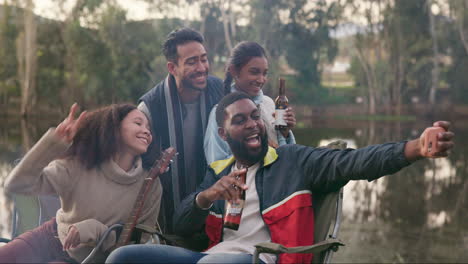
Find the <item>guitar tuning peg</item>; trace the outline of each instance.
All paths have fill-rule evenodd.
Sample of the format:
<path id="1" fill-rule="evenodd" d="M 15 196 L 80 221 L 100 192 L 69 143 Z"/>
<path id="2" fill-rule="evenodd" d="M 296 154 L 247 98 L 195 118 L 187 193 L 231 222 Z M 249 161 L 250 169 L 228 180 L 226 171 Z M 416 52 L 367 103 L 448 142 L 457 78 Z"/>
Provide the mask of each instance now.
<path id="1" fill-rule="evenodd" d="M 169 166 L 168 166 L 165 171 L 166 174 L 169 170 L 170 169 Z"/>
<path id="2" fill-rule="evenodd" d="M 170 159 L 170 163 L 173 163 L 175 161 L 172 159 Z"/>
<path id="3" fill-rule="evenodd" d="M 175 156 L 178 156 L 180 154 L 177 152 L 176 151 Z"/>

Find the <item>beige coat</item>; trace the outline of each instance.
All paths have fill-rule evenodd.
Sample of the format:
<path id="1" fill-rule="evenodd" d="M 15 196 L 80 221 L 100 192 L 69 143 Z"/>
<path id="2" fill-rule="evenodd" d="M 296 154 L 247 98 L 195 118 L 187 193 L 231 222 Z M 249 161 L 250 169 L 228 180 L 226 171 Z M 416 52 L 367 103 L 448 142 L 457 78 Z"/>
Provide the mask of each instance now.
<path id="1" fill-rule="evenodd" d="M 61 207 L 56 214 L 59 238 L 62 244 L 71 225 L 75 225 L 79 231 L 81 243 L 78 247 L 68 251 L 71 257 L 80 262 L 89 254 L 93 247 L 108 227 L 116 223 L 125 223 L 130 214 L 147 172 L 142 168 L 141 159 L 137 160 L 134 167 L 127 173 L 111 160 L 94 169 L 87 170 L 78 160 L 56 159 L 66 151 L 69 145 L 60 140 L 55 134 L 55 130 L 51 127 L 46 133 L 25 156 L 22 160 L 12 171 L 6 180 L 5 187 L 7 191 L 30 195 L 47 194 L 59 194 L 61 202 Z M 159 213 L 162 186 L 158 178 L 153 185 L 153 189 L 145 204 L 139 223 L 149 226 L 154 227 Z M 103 244 L 105 251 L 115 244 L 116 240 L 114 231 Z M 95 260 L 99 262 L 103 261 L 105 256 L 102 255 Z"/>

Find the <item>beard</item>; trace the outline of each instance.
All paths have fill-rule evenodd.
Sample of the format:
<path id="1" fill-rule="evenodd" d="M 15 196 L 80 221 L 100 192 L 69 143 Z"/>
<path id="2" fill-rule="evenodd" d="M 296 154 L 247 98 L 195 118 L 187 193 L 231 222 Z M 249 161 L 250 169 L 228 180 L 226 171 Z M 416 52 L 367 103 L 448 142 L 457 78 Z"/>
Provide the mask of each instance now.
<path id="1" fill-rule="evenodd" d="M 247 162 L 251 164 L 254 164 L 258 162 L 263 159 L 268 151 L 268 137 L 265 131 L 260 137 L 261 141 L 261 148 L 259 152 L 257 153 L 251 153 L 245 144 L 242 142 L 234 139 L 228 134 L 226 140 L 232 152 L 236 158 L 236 159 L 240 159 Z"/>
<path id="2" fill-rule="evenodd" d="M 198 91 L 204 91 L 206 87 L 207 81 L 205 83 L 205 87 L 201 88 L 196 86 L 192 80 L 200 75 L 200 73 L 194 73 L 183 79 L 182 80 L 183 87 L 187 87 L 186 88 Z M 201 74 L 205 75 L 207 79 L 208 74 L 208 71 L 207 70 L 206 72 Z"/>

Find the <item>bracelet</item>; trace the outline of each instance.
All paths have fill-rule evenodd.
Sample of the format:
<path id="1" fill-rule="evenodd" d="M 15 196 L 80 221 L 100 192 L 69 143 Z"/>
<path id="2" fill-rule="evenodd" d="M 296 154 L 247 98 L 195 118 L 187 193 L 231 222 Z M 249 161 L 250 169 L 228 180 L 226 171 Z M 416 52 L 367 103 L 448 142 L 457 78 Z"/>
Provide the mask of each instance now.
<path id="1" fill-rule="evenodd" d="M 203 210 L 207 210 L 212 209 L 210 208 L 214 205 L 213 204 L 212 202 L 209 207 L 205 208 L 202 208 L 199 204 L 198 198 L 200 193 L 198 193 L 195 198 L 195 203 L 198 208 Z"/>

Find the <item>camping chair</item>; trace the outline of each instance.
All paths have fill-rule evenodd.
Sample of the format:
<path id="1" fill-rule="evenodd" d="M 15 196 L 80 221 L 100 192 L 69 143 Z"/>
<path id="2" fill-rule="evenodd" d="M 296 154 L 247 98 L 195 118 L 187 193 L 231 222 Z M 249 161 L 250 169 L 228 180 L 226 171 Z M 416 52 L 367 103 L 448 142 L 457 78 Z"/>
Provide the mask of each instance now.
<path id="1" fill-rule="evenodd" d="M 40 225 L 54 217 L 56 212 L 60 206 L 60 202 L 58 197 L 50 195 L 36 196 L 28 196 L 17 194 L 13 194 L 13 201 L 14 205 L 12 217 L 12 226 L 11 239 L 7 238 L 1 238 L 0 242 L 7 243 L 19 235 Z"/>
<path id="2" fill-rule="evenodd" d="M 31 230 L 41 225 L 55 216 L 57 211 L 60 207 L 60 201 L 58 197 L 54 195 L 29 196 L 18 194 L 13 194 L 13 202 L 14 204 L 12 216 L 12 225 L 11 238 L 0 238 L 0 243 L 7 243 L 19 235 L 29 230 Z M 21 159 L 14 160 L 14 167 L 19 163 Z"/>
<path id="3" fill-rule="evenodd" d="M 7 238 L 0 238 L 0 243 L 7 243 L 9 242 L 19 235 L 29 230 L 31 230 L 41 225 L 55 216 L 57 211 L 60 207 L 60 201 L 58 197 L 52 195 L 32 196 L 28 196 L 17 194 L 13 194 L 13 199 L 14 205 L 12 217 L 12 228 L 11 239 Z M 106 237 L 114 230 L 118 233 L 123 226 L 123 224 L 114 224 L 106 231 L 91 252 L 81 263 L 88 263 L 92 262 L 93 258 L 99 251 Z M 136 226 L 136 235 L 131 237 L 134 237 L 138 242 L 143 232 L 154 234 L 155 232 L 155 228 L 151 228 L 140 224 Z M 155 240 L 154 235 L 151 239 Z"/>
<path id="4" fill-rule="evenodd" d="M 330 263 L 333 253 L 337 251 L 339 246 L 344 246 L 344 244 L 337 238 L 340 226 L 342 213 L 343 191 L 343 187 L 340 190 L 335 192 L 322 194 L 314 194 L 314 207 L 315 229 L 314 238 L 315 244 L 307 246 L 292 247 L 288 248 L 276 243 L 266 242 L 255 245 L 256 249 L 253 258 L 253 263 L 259 263 L 259 257 L 261 253 L 279 254 L 284 253 L 310 253 L 314 254 L 313 263 Z M 345 149 L 347 144 L 345 141 L 339 140 L 327 144 L 327 148 Z M 334 222 L 333 228 L 330 230 L 332 222 Z"/>

